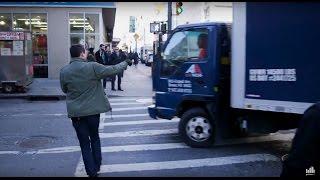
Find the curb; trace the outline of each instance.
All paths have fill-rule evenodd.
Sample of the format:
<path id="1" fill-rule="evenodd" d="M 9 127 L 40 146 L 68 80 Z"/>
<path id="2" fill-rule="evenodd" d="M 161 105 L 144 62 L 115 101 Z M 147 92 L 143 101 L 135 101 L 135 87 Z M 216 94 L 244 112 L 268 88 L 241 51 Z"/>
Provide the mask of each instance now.
<path id="1" fill-rule="evenodd" d="M 64 95 L 39 95 L 21 94 L 17 95 L 13 94 L 0 94 L 0 99 L 19 99 L 36 100 L 65 100 L 66 98 L 66 96 Z"/>
<path id="2" fill-rule="evenodd" d="M 33 95 L 23 94 L 21 95 L 7 94 L 6 95 L 0 94 L 0 99 L 18 99 L 35 100 L 65 100 L 66 98 L 66 96 L 64 95 Z M 110 98 L 115 97 L 125 97 L 127 96 L 115 95 L 109 95 L 106 97 Z"/>

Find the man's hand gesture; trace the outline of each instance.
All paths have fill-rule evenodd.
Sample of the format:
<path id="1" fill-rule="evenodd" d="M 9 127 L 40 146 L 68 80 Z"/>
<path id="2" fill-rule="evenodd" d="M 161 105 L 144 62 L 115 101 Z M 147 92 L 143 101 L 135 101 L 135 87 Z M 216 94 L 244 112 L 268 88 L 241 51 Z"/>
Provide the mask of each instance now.
<path id="1" fill-rule="evenodd" d="M 130 67 L 132 64 L 132 60 L 128 59 L 126 59 L 126 61 Z"/>

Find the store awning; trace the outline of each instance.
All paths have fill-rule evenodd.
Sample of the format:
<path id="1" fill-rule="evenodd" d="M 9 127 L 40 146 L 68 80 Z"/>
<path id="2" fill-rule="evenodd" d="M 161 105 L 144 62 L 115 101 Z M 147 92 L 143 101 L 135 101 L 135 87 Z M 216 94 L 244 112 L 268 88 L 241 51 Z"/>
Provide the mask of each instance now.
<path id="1" fill-rule="evenodd" d="M 91 8 L 116 8 L 115 3 L 116 2 L 0 2 L 0 7 L 68 7 L 72 8 L 72 7 Z"/>

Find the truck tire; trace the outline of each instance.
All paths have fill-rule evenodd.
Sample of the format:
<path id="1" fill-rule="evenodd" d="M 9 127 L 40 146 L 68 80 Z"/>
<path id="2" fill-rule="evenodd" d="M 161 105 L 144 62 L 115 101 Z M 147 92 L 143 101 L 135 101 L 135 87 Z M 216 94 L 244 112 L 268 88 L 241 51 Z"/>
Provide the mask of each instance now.
<path id="1" fill-rule="evenodd" d="M 3 83 L 3 88 L 2 89 L 4 93 L 11 93 L 15 92 L 15 85 L 11 83 Z"/>
<path id="2" fill-rule="evenodd" d="M 184 113 L 181 118 L 179 125 L 179 134 L 182 138 L 183 140 L 188 146 L 198 148 L 203 148 L 212 146 L 214 142 L 214 127 L 212 122 L 209 118 L 209 116 L 203 109 L 199 108 L 192 108 Z"/>

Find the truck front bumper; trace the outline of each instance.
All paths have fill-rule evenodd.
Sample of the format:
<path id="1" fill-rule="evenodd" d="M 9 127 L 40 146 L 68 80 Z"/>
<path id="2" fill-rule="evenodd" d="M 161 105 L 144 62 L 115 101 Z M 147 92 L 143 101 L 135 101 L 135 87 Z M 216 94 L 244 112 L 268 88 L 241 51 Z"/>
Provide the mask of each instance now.
<path id="1" fill-rule="evenodd" d="M 176 112 L 174 109 L 159 107 L 154 106 L 156 105 L 151 105 L 149 106 L 148 107 L 148 112 L 150 117 L 154 119 L 157 119 L 157 117 L 165 119 L 171 119 L 175 116 Z"/>

